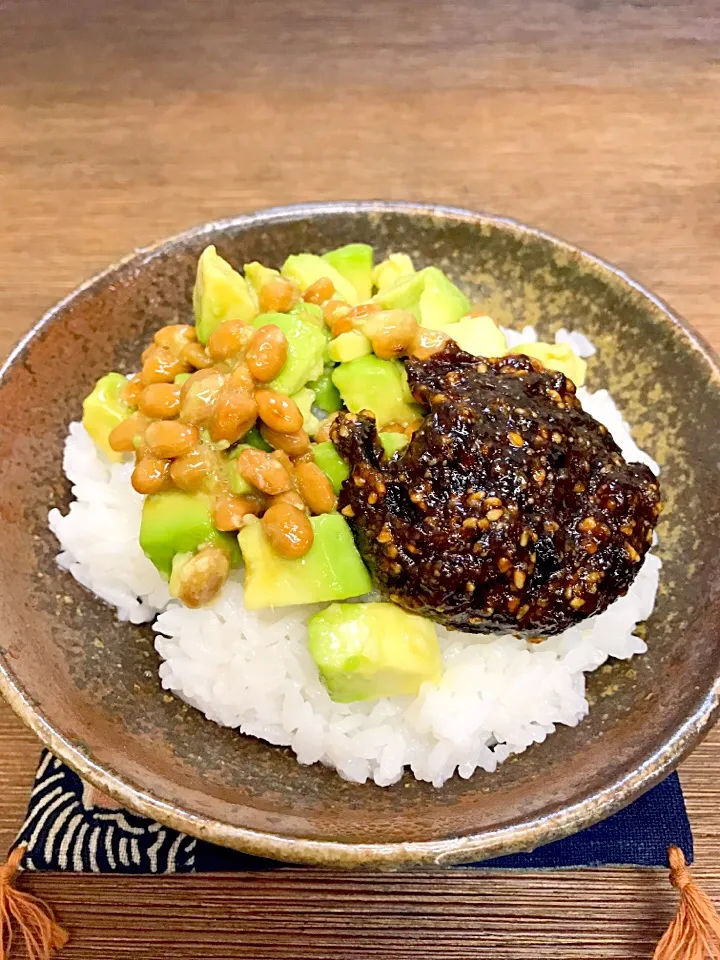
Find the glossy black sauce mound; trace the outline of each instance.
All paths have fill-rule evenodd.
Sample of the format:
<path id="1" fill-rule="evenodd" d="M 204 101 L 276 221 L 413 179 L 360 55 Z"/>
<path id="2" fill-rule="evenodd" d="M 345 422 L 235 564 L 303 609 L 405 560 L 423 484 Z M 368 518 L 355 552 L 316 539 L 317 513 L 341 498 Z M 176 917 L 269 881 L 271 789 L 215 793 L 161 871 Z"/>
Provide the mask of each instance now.
<path id="1" fill-rule="evenodd" d="M 554 634 L 591 615 L 601 612 L 630 586 L 651 543 L 660 507 L 658 482 L 646 465 L 626 463 L 606 428 L 581 409 L 572 381 L 525 356 L 480 361 L 451 343 L 428 360 L 407 360 L 408 380 L 415 399 L 429 411 L 406 448 L 387 461 L 379 444 L 374 420 L 368 415 L 341 414 L 333 425 L 332 439 L 352 470 L 341 491 L 339 507 L 351 523 L 361 553 L 383 595 L 401 606 L 452 628 L 473 632 L 514 632 L 538 638 Z"/>

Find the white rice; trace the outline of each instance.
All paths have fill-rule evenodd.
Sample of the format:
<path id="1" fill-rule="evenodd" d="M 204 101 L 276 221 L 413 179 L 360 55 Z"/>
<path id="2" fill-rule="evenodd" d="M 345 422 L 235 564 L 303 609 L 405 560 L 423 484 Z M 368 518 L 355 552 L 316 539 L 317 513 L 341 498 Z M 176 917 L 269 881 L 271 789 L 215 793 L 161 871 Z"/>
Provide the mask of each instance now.
<path id="1" fill-rule="evenodd" d="M 382 787 L 396 782 L 408 766 L 416 778 L 441 786 L 453 774 L 468 778 L 478 768 L 493 772 L 500 763 L 553 733 L 557 724 L 577 725 L 588 712 L 584 674 L 599 667 L 608 657 L 628 659 L 647 650 L 644 642 L 633 634 L 634 627 L 650 615 L 657 591 L 660 561 L 649 554 L 631 590 L 604 613 L 536 646 L 514 636 L 482 637 L 438 629 L 445 671 L 438 687 L 426 683 L 416 698 L 388 698 L 371 703 L 337 704 L 329 698 L 306 648 L 306 620 L 318 607 L 287 607 L 261 613 L 244 610 L 242 573 L 235 574 L 212 607 L 192 611 L 170 600 L 166 584 L 140 549 L 138 540 L 142 499 L 130 486 L 131 464 L 107 464 L 80 424 L 72 423 L 66 443 L 63 469 L 73 485 L 74 500 L 66 517 L 52 509 L 48 522 L 63 547 L 57 562 L 93 593 L 116 607 L 119 618 L 138 623 L 155 619 L 162 686 L 202 710 L 208 719 L 294 750 L 300 763 L 323 762 L 351 781 L 373 780 Z M 658 473 L 658 466 L 634 444 L 629 429 L 607 391 L 578 390 L 584 408 L 608 427 L 628 460 L 642 460 Z M 595 348 L 581 335 L 569 334 L 571 346 L 579 352 Z M 536 338 L 534 330 L 526 327 L 517 343 Z"/>

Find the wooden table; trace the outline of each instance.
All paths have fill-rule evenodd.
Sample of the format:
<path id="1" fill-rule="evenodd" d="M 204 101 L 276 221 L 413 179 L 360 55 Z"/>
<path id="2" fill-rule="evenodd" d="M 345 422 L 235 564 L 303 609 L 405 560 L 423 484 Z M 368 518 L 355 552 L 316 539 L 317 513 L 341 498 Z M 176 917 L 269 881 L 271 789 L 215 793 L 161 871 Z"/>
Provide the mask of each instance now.
<path id="1" fill-rule="evenodd" d="M 716 0 L 606 1 L 386 0 L 334 4 L 311 0 L 173 2 L 138 0 L 5 0 L 0 6 L 0 351 L 4 352 L 44 309 L 81 280 L 132 248 L 202 220 L 268 205 L 311 199 L 405 198 L 452 203 L 511 215 L 544 227 L 615 261 L 646 282 L 720 347 L 720 60 L 720 22 Z M 648 957 L 676 902 L 663 873 L 622 869 L 503 875 L 453 871 L 388 875 L 286 869 L 268 876 L 248 875 L 159 879 L 74 876 L 33 876 L 28 886 L 51 901 L 73 934 L 66 960 L 265 958 L 569 958 Z M 697 876 L 720 900 L 720 733 L 700 746 L 681 771 L 697 843 Z M 0 845 L 5 848 L 20 823 L 39 745 L 4 705 L 0 705 Z"/>

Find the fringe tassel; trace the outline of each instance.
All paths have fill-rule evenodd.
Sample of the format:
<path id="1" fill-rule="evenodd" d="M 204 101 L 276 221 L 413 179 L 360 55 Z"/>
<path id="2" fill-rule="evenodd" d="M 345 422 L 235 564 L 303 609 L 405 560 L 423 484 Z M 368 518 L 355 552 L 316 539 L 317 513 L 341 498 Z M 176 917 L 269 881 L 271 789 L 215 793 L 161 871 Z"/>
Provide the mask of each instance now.
<path id="1" fill-rule="evenodd" d="M 672 845 L 668 851 L 671 885 L 679 891 L 680 896 L 677 913 L 655 950 L 653 960 L 720 960 L 720 919 L 711 900 L 694 881 L 686 863 L 683 851 Z"/>
<path id="2" fill-rule="evenodd" d="M 16 889 L 14 883 L 21 861 L 26 849 L 25 845 L 20 845 L 12 851 L 5 865 L 0 867 L 0 960 L 10 960 L 14 928 L 18 928 L 23 935 L 28 960 L 49 960 L 53 952 L 63 947 L 69 938 L 67 932 L 55 922 L 52 911 L 46 903 L 33 895 Z"/>

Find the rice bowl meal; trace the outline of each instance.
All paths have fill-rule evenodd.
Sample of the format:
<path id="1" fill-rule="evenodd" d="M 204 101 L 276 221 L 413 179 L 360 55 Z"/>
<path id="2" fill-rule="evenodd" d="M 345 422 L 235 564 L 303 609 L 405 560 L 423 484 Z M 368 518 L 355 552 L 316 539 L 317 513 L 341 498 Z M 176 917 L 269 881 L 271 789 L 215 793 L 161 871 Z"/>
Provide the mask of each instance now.
<path id="1" fill-rule="evenodd" d="M 131 623 L 153 622 L 162 685 L 221 725 L 293 750 L 301 764 L 324 763 L 349 781 L 392 785 L 407 771 L 435 785 L 497 766 L 551 735 L 558 724 L 576 726 L 586 715 L 585 676 L 610 658 L 629 659 L 647 648 L 635 629 L 652 613 L 661 564 L 650 550 L 661 507 L 657 464 L 637 447 L 609 392 L 584 388 L 586 361 L 596 350 L 581 330 L 558 330 L 554 343 L 539 342 L 533 328 L 501 328 L 434 265 L 418 268 L 404 252 L 375 263 L 371 246 L 355 242 L 323 254 L 292 254 L 278 271 L 255 261 L 237 271 L 209 245 L 199 259 L 192 306 L 177 323 L 158 330 L 129 376 L 110 371 L 85 400 L 83 422 L 69 424 L 63 467 L 75 497 L 66 516 L 51 509 L 49 523 L 61 546 L 58 564 Z"/>

